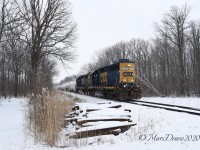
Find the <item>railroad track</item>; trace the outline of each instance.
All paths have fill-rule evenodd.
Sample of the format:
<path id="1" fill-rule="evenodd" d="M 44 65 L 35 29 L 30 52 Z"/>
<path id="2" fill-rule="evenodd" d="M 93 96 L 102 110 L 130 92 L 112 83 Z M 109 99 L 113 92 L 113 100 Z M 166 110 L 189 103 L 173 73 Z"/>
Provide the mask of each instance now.
<path id="1" fill-rule="evenodd" d="M 196 115 L 200 116 L 200 108 L 196 108 L 184 106 L 176 105 L 161 103 L 152 102 L 146 101 L 138 100 L 132 99 L 134 100 L 124 101 L 119 101 L 117 102 L 121 102 L 133 104 L 143 106 L 155 108 L 163 109 L 171 111 L 186 113 L 194 115 Z M 106 99 L 110 101 L 111 100 L 113 99 Z M 116 101 L 115 99 L 114 101 Z"/>
<path id="2" fill-rule="evenodd" d="M 180 112 L 186 113 L 194 115 L 196 115 L 200 116 L 200 109 L 191 107 L 177 105 L 173 105 L 169 104 L 160 103 L 145 101 L 136 100 L 132 100 L 130 101 L 126 101 L 126 103 L 129 103 L 142 106 L 157 108 L 163 109 L 171 111 Z"/>

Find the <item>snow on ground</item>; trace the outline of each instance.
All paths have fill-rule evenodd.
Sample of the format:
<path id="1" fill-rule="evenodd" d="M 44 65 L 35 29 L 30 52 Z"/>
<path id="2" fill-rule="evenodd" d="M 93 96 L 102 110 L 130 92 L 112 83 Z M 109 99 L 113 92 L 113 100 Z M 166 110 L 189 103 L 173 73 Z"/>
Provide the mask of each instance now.
<path id="1" fill-rule="evenodd" d="M 0 107 L 0 149 L 3 150 L 11 150 L 16 148 L 17 147 L 23 147 L 26 145 L 24 135 L 24 112 L 22 106 L 22 99 L 10 99 L 8 100 L 0 100 L 2 101 Z"/>
<path id="2" fill-rule="evenodd" d="M 158 97 L 145 97 L 140 100 L 154 102 L 169 104 L 176 105 L 185 106 L 197 108 L 200 108 L 200 98 L 191 97 L 181 98 L 176 98 L 166 97 L 162 98 Z"/>
<path id="3" fill-rule="evenodd" d="M 30 134 L 28 137 L 28 132 L 26 129 L 26 117 L 25 113 L 26 105 L 26 99 L 24 98 L 18 98 L 20 99 L 14 98 L 12 98 L 7 100 L 4 99 L 0 99 L 1 102 L 0 107 L 0 150 L 28 150 L 32 149 L 37 150 L 44 150 L 48 149 L 48 147 L 44 145 L 40 144 L 41 145 L 35 145 L 33 139 Z"/>
<path id="4" fill-rule="evenodd" d="M 25 104 L 23 99 L 15 99 L 13 98 L 9 101 L 2 101 L 0 105 L 0 150 L 18 150 L 29 149 L 44 150 L 49 149 L 56 150 L 54 149 L 79 150 L 81 149 L 86 150 L 91 150 L 95 149 L 100 150 L 102 149 L 107 150 L 120 150 L 124 149 L 129 150 L 154 150 L 158 149 L 167 150 L 169 149 L 184 150 L 188 149 L 193 150 L 199 149 L 200 145 L 200 116 L 197 116 L 185 113 L 174 112 L 166 110 L 161 109 L 151 108 L 121 102 L 123 108 L 127 108 L 132 110 L 131 112 L 132 120 L 138 124 L 132 127 L 127 131 L 119 136 L 109 135 L 88 138 L 77 140 L 70 140 L 66 138 L 62 142 L 63 148 L 50 148 L 43 144 L 39 143 L 35 143 L 31 137 L 26 135 L 25 124 Z M 149 101 L 160 102 L 194 107 L 200 108 L 200 98 L 166 98 L 143 98 L 140 100 Z M 71 94 L 89 103 L 108 102 L 109 100 L 75 94 Z M 71 146 L 73 147 L 66 147 Z"/>
<path id="5" fill-rule="evenodd" d="M 105 144 L 95 147 L 95 149 L 100 149 L 104 148 L 113 149 L 120 149 L 124 147 L 127 149 L 159 149 L 157 148 L 167 149 L 171 148 L 172 149 L 197 149 L 200 145 L 200 116 L 191 115 L 186 113 L 173 112 L 171 111 L 160 109 L 152 108 L 124 103 L 122 102 L 123 107 L 128 108 L 132 110 L 132 120 L 138 124 L 132 128 L 128 131 L 122 134 L 117 137 L 111 136 L 109 140 L 101 140 L 105 143 L 109 143 L 105 148 Z M 181 105 L 186 106 L 191 106 L 191 107 L 195 106 L 199 109 L 200 98 L 170 98 L 164 97 L 166 98 L 143 98 L 140 100 L 158 102 Z M 92 103 L 96 103 L 100 101 L 103 102 L 108 102 L 109 100 L 98 98 L 90 97 L 83 95 L 75 95 L 74 96 Z"/>

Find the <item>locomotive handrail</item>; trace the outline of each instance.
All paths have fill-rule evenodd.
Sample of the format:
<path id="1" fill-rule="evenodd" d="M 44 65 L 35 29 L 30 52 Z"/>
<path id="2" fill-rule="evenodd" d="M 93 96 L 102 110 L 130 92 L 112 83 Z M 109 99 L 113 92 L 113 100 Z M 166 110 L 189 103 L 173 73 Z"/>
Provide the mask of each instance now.
<path id="1" fill-rule="evenodd" d="M 136 76 L 143 84 L 146 85 L 148 88 L 152 89 L 156 93 L 162 97 L 164 97 L 164 95 L 162 95 L 158 90 L 156 90 L 156 88 L 150 83 L 150 81 L 143 75 L 144 78 L 145 78 L 145 80 L 139 77 L 137 74 Z M 145 81 L 145 80 L 147 80 Z"/>

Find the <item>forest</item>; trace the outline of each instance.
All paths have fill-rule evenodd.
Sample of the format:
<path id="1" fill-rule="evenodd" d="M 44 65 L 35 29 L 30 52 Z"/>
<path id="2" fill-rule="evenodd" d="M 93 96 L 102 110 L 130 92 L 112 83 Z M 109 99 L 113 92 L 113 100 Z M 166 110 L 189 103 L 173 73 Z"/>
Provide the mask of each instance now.
<path id="1" fill-rule="evenodd" d="M 0 92 L 0 96 L 6 97 L 11 96 L 17 97 L 20 96 L 26 96 L 31 93 L 40 93 L 42 88 L 53 88 L 53 78 L 57 73 L 57 62 L 60 61 L 65 65 L 69 62 L 73 62 L 76 58 L 76 52 L 74 47 L 77 37 L 77 26 L 71 16 L 72 12 L 71 7 L 69 2 L 64 0 L 27 0 L 3 0 L 0 4 Z M 162 95 L 169 96 L 200 96 L 200 24 L 198 20 L 190 20 L 189 15 L 192 10 L 187 4 L 182 6 L 172 6 L 168 12 L 163 12 L 163 16 L 162 20 L 154 25 L 155 31 L 155 36 L 148 40 L 134 38 L 129 41 L 122 41 L 114 44 L 109 47 L 103 48 L 94 54 L 95 59 L 89 63 L 82 66 L 79 74 L 85 74 L 103 66 L 108 65 L 123 58 L 134 61 L 137 65 L 137 69 L 138 75 L 141 79 L 145 78 L 149 80 L 152 84 Z M 156 94 L 149 88 L 142 84 L 143 96 L 155 96 Z M 66 77 L 61 83 L 74 79 L 77 75 L 70 77 Z"/>
<path id="2" fill-rule="evenodd" d="M 26 96 L 31 93 L 35 94 L 40 93 L 42 88 L 53 88 L 53 78 L 57 73 L 56 67 L 57 65 L 57 59 L 63 63 L 66 63 L 74 60 L 75 56 L 75 51 L 73 47 L 76 37 L 76 24 L 71 17 L 71 7 L 69 2 L 65 0 L 47 0 L 49 1 L 41 0 L 2 0 L 0 4 L 0 75 L 0 96 L 6 97 L 11 96 L 17 97 L 20 96 Z"/>

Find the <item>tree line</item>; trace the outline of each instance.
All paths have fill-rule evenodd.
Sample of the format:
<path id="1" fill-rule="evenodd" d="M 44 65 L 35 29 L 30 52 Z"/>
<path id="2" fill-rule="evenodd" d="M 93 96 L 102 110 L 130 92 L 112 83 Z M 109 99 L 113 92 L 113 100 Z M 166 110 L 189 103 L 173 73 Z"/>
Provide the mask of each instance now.
<path id="1" fill-rule="evenodd" d="M 56 74 L 56 60 L 59 60 L 63 63 L 73 61 L 75 57 L 74 44 L 76 37 L 76 26 L 71 17 L 71 13 L 72 13 L 69 1 L 65 0 L 2 0 L 0 4 L 0 95 L 5 97 L 10 96 L 25 96 L 29 93 L 36 94 L 40 92 L 42 87 L 46 87 L 51 88 L 53 85 L 53 78 Z"/>
<path id="2" fill-rule="evenodd" d="M 87 64 L 83 65 L 81 69 L 81 74 L 85 74 L 93 71 L 98 68 L 112 63 L 118 61 L 118 59 L 128 59 L 136 62 L 138 75 L 142 79 L 148 79 L 153 85 L 162 95 L 169 96 L 200 96 L 200 23 L 197 21 L 193 21 L 189 19 L 189 14 L 191 10 L 188 5 L 185 5 L 181 7 L 176 6 L 172 6 L 169 12 L 165 13 L 160 23 L 155 24 L 155 36 L 152 40 L 134 39 L 127 41 L 122 41 L 115 44 L 111 46 L 96 52 L 95 56 L 96 60 Z M 143 95 L 150 96 L 155 94 L 151 89 L 145 86 L 141 82 L 141 86 L 143 90 Z"/>

